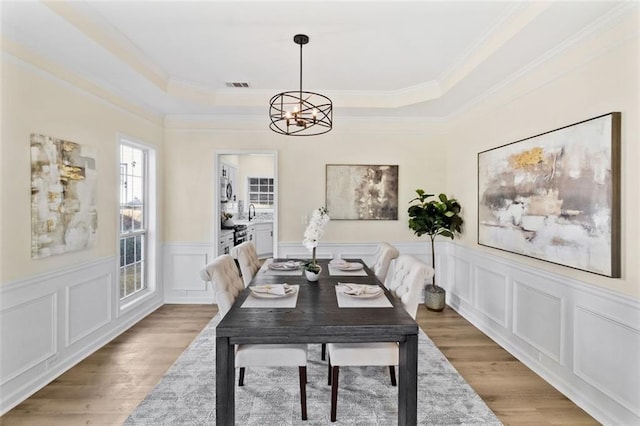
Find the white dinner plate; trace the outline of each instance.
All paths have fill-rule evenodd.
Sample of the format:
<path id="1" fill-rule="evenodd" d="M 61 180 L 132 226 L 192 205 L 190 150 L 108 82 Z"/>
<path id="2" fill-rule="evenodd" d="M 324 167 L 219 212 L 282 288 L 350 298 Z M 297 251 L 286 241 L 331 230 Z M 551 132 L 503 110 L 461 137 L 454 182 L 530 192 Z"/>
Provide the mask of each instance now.
<path id="1" fill-rule="evenodd" d="M 347 264 L 335 266 L 336 269 L 343 271 L 356 271 L 360 270 L 364 268 L 364 265 L 361 263 L 345 263 Z"/>
<path id="2" fill-rule="evenodd" d="M 297 291 L 297 287 L 289 287 L 285 288 L 285 294 L 276 294 L 258 291 L 256 291 L 254 287 L 249 287 L 249 288 L 253 297 L 268 299 L 281 298 L 288 297 L 294 295 Z M 259 286 L 264 288 L 266 286 Z"/>

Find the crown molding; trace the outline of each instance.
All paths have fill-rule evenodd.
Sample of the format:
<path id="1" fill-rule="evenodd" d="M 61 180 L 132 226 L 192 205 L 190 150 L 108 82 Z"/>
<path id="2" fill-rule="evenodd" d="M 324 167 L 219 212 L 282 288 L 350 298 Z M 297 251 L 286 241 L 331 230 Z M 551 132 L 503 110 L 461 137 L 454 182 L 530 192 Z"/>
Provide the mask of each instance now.
<path id="1" fill-rule="evenodd" d="M 472 114 L 479 108 L 485 109 L 489 100 L 494 104 L 502 104 L 510 102 L 562 77 L 579 67 L 596 59 L 623 44 L 637 38 L 640 33 L 640 4 L 626 1 L 592 24 L 519 70 L 500 83 L 492 87 L 480 95 L 472 99 L 446 118 L 457 119 Z M 588 43 L 591 39 L 598 38 L 597 43 Z M 560 56 L 568 54 L 569 60 Z"/>
<path id="2" fill-rule="evenodd" d="M 92 9 L 81 2 L 46 1 L 42 3 L 86 36 L 141 75 L 148 81 L 163 91 L 167 93 L 168 77 L 165 72 L 142 55 L 136 47 L 125 37 L 114 28 L 101 22 L 101 18 L 90 10 Z"/>
<path id="3" fill-rule="evenodd" d="M 638 3 L 625 2 L 572 38 L 557 46 L 552 50 L 443 118 L 402 117 L 413 125 L 431 127 L 436 123 L 447 133 L 447 124 L 485 105 L 486 101 L 507 102 L 566 74 L 638 34 Z M 396 90 L 372 92 L 346 91 L 323 92 L 342 108 L 354 108 L 381 109 L 381 116 L 351 117 L 340 117 L 340 121 L 365 122 L 388 120 L 398 123 L 401 119 L 397 117 L 384 117 L 383 109 L 403 106 L 440 98 L 511 38 L 549 7 L 548 3 L 516 4 L 469 53 L 456 67 L 436 80 Z M 264 106 L 273 94 L 269 91 L 244 90 L 240 92 L 228 89 L 213 90 L 168 76 L 148 61 L 120 34 L 84 13 L 90 8 L 73 3 L 44 2 L 50 9 L 61 16 L 97 43 L 134 69 L 168 95 L 175 98 L 209 106 Z M 137 116 L 170 129 L 185 129 L 189 122 L 197 128 L 218 128 L 219 123 L 227 123 L 223 127 L 233 129 L 258 129 L 268 125 L 266 118 L 261 116 L 195 116 L 191 119 L 176 115 L 163 116 L 149 107 L 137 104 L 135 100 L 115 94 L 98 83 L 77 74 L 31 51 L 6 37 L 2 37 L 2 50 L 28 64 Z M 580 46 L 582 42 L 597 37 L 598 42 Z M 558 61 L 559 57 L 569 51 L 568 60 Z M 544 72 L 539 71 L 544 67 L 549 68 Z"/>
<path id="4" fill-rule="evenodd" d="M 147 108 L 140 106 L 129 100 L 115 94 L 90 80 L 79 75 L 35 53 L 21 45 L 5 37 L 0 35 L 0 43 L 3 53 L 14 58 L 21 64 L 69 85 L 78 91 L 95 96 L 102 101 L 137 117 L 148 121 L 155 125 L 162 126 L 162 116 Z"/>
<path id="5" fill-rule="evenodd" d="M 68 2 L 45 2 L 44 4 L 100 46 L 169 96 L 182 100 L 208 106 L 261 106 L 277 91 L 253 90 L 233 91 L 226 89 L 213 89 L 191 82 L 183 81 L 167 75 L 140 52 L 122 35 L 102 21 L 89 7 L 80 3 Z M 515 7 L 510 10 L 506 19 L 500 19 L 482 45 L 469 53 L 467 59 L 442 79 L 429 81 L 395 90 L 367 92 L 351 91 L 322 91 L 343 107 L 356 108 L 396 108 L 440 98 L 455 86 L 548 7 L 550 3 L 533 3 L 525 7 Z"/>

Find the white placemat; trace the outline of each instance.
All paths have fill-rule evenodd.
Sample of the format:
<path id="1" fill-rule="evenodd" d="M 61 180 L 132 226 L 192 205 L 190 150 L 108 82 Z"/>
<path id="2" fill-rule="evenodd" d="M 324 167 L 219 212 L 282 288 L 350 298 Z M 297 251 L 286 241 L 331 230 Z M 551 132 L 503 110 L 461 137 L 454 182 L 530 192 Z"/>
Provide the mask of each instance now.
<path id="1" fill-rule="evenodd" d="M 269 269 L 269 264 L 275 260 L 273 259 L 267 259 L 260 269 L 259 273 L 268 276 L 298 276 L 302 275 L 303 267 L 293 270 L 277 270 Z"/>
<path id="2" fill-rule="evenodd" d="M 338 286 L 335 286 L 338 306 L 341 308 L 377 308 L 394 307 L 387 298 L 385 293 L 383 293 L 379 296 L 374 298 L 359 298 L 347 295 L 343 293 L 339 290 Z"/>
<path id="3" fill-rule="evenodd" d="M 345 271 L 335 268 L 331 265 L 329 263 L 329 272 L 330 276 L 366 276 L 368 275 L 365 269 L 364 268 L 359 270 L 351 271 Z"/>
<path id="4" fill-rule="evenodd" d="M 296 289 L 295 294 L 290 296 L 277 298 L 261 298 L 253 296 L 253 294 L 250 294 L 241 306 L 241 308 L 296 308 L 297 300 L 299 292 L 299 285 L 292 285 L 290 286 Z"/>

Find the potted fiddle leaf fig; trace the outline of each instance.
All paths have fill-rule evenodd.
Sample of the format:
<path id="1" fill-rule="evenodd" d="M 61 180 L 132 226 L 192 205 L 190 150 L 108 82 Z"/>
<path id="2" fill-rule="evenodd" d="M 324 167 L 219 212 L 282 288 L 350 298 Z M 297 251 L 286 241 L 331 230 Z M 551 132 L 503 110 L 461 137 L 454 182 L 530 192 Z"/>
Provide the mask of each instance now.
<path id="1" fill-rule="evenodd" d="M 424 190 L 416 189 L 417 197 L 410 201 L 411 205 L 408 210 L 409 216 L 409 227 L 417 236 L 428 235 L 431 243 L 432 266 L 435 270 L 435 238 L 439 235 L 453 239 L 458 234 L 462 232 L 463 219 L 459 215 L 461 207 L 457 200 L 453 198 L 449 199 L 443 192 L 435 199 L 428 200 L 435 194 L 426 194 Z M 426 287 L 425 304 L 427 309 L 439 312 L 443 310 L 445 305 L 445 290 L 437 285 L 434 273 L 432 284 Z"/>

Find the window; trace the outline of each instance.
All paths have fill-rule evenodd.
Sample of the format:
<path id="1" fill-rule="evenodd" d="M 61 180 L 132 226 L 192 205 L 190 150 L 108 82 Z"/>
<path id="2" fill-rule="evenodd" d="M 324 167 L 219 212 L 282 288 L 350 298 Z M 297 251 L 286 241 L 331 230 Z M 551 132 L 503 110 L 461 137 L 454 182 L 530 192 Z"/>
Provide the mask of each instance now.
<path id="1" fill-rule="evenodd" d="M 120 210 L 119 219 L 120 223 L 119 254 L 119 295 L 121 300 L 137 294 L 147 288 L 148 230 L 148 153 L 146 149 L 121 141 L 120 148 Z"/>
<path id="2" fill-rule="evenodd" d="M 272 208 L 274 204 L 274 178 L 268 178 L 248 177 L 249 188 L 248 195 L 249 204 L 250 203 L 254 204 L 256 208 Z"/>

